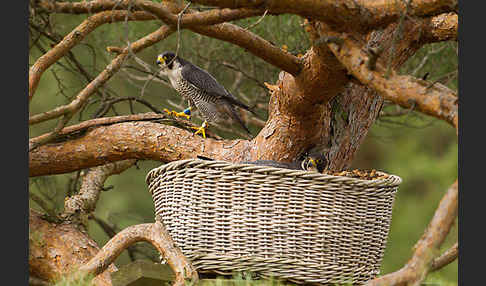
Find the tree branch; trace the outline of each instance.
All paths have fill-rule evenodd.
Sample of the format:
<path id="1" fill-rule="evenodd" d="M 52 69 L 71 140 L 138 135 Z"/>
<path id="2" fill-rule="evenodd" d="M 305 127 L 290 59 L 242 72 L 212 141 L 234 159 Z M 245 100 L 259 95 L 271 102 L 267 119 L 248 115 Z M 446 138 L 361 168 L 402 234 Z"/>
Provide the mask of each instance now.
<path id="1" fill-rule="evenodd" d="M 180 7 L 175 3 L 159 3 L 143 0 L 131 0 L 111 1 L 103 0 L 84 2 L 54 2 L 46 0 L 41 0 L 38 5 L 44 9 L 51 12 L 77 14 L 92 13 L 106 11 L 113 12 L 117 10 L 135 10 L 130 13 L 138 13 L 142 15 L 150 16 L 150 19 L 154 19 L 154 15 L 167 24 L 175 26 L 178 18 L 175 11 Z M 266 11 L 259 9 L 237 8 L 239 9 L 212 9 L 208 11 L 200 12 L 192 12 L 181 17 L 181 28 L 186 28 L 190 26 L 201 25 L 211 25 L 234 20 L 261 15 Z"/>
<path id="2" fill-rule="evenodd" d="M 301 71 L 301 63 L 299 59 L 291 54 L 273 45 L 268 41 L 249 31 L 238 26 L 229 23 L 217 24 L 222 19 L 226 19 L 226 21 L 260 15 L 264 13 L 265 9 L 238 9 L 236 10 L 225 9 L 221 10 L 213 10 L 198 13 L 190 9 L 188 14 L 182 17 L 181 22 L 181 28 L 188 28 L 195 32 L 214 38 L 226 41 L 242 47 L 271 64 L 284 70 L 296 76 Z M 173 26 L 177 26 L 177 14 L 185 8 L 181 5 L 173 7 L 168 6 L 172 13 L 160 5 L 142 0 L 139 0 L 135 2 L 139 7 L 147 10 L 155 14 L 166 23 Z"/>
<path id="3" fill-rule="evenodd" d="M 66 105 L 60 106 L 52 110 L 31 116 L 28 121 L 30 125 L 38 123 L 58 117 L 67 113 L 71 113 L 73 114 L 79 110 L 90 96 L 101 86 L 107 82 L 121 67 L 124 62 L 130 55 L 129 49 L 128 47 L 124 49 L 123 53 L 119 54 L 101 73 L 82 90 L 72 102 Z M 167 26 L 161 26 L 159 29 L 131 44 L 130 49 L 135 53 L 140 51 L 147 47 L 152 45 L 160 41 L 170 35 L 174 30 Z"/>
<path id="4" fill-rule="evenodd" d="M 125 21 L 125 17 L 129 20 L 152 20 L 157 19 L 152 15 L 145 12 L 112 11 L 105 11 L 91 16 L 85 20 L 66 36 L 55 46 L 39 58 L 29 70 L 29 101 L 32 99 L 41 77 L 44 71 L 46 70 L 54 63 L 69 52 L 74 46 L 78 44 L 90 33 L 102 24 L 109 23 L 116 21 Z"/>
<path id="5" fill-rule="evenodd" d="M 435 255 L 451 228 L 457 215 L 458 201 L 458 185 L 457 180 L 448 190 L 440 202 L 438 207 L 433 217 L 421 239 L 416 243 L 413 256 L 403 268 L 397 271 L 377 278 L 367 283 L 366 286 L 385 286 L 400 285 L 407 282 L 410 285 L 418 286 L 431 269 Z"/>
<path id="6" fill-rule="evenodd" d="M 234 20 L 246 18 L 264 14 L 264 10 L 256 9 L 238 8 L 240 9 L 214 9 L 203 12 L 198 12 L 192 11 L 192 13 L 183 15 L 180 20 L 180 28 L 186 28 L 198 25 L 210 25 L 217 24 Z M 178 16 L 165 7 L 158 3 L 144 0 L 135 0 L 133 4 L 138 8 L 152 13 L 168 25 L 177 26 Z"/>
<path id="7" fill-rule="evenodd" d="M 108 236 L 110 239 L 114 237 L 117 233 L 114 226 L 112 226 L 103 220 L 99 218 L 94 215 L 92 215 L 88 218 L 94 220 L 103 230 Z M 137 248 L 137 245 L 133 245 L 126 248 L 128 256 L 132 262 L 136 260 L 135 253 L 139 252 L 138 253 L 143 255 L 147 258 L 154 262 L 160 262 L 159 258 L 154 257 L 151 255 Z"/>
<path id="8" fill-rule="evenodd" d="M 328 45 L 336 57 L 348 70 L 353 75 L 362 83 L 371 87 L 376 90 L 385 98 L 405 108 L 410 108 L 413 104 L 417 110 L 425 114 L 444 120 L 449 123 L 457 129 L 458 127 L 458 115 L 457 96 L 455 92 L 440 84 L 436 84 L 432 85 L 426 81 L 405 75 L 398 75 L 395 71 L 391 71 L 388 79 L 384 77 L 386 70 L 380 62 L 377 63 L 375 70 L 369 70 L 365 62 L 369 57 L 351 37 L 345 34 L 328 31 L 329 35 L 341 38 L 343 40 L 341 46 L 330 42 Z"/>
<path id="9" fill-rule="evenodd" d="M 427 18 L 423 20 L 424 24 L 423 34 L 421 38 L 424 43 L 430 43 L 442 41 L 457 41 L 458 27 L 458 15 L 455 13 L 445 13 L 433 17 Z"/>
<path id="10" fill-rule="evenodd" d="M 430 268 L 430 272 L 436 271 L 446 266 L 458 258 L 458 243 L 456 242 L 451 248 L 446 251 L 440 256 L 434 259 Z"/>
<path id="11" fill-rule="evenodd" d="M 31 209 L 29 211 L 29 273 L 43 280 L 52 281 L 58 279 L 60 275 L 67 274 L 90 260 L 99 250 L 99 248 L 96 243 L 84 233 L 77 229 L 75 225 L 67 223 L 56 224 L 48 222 L 41 217 L 43 215 Z M 103 286 L 111 286 L 110 272 L 117 271 L 116 265 L 110 264 L 109 269 L 93 279 L 94 285 Z"/>
<path id="12" fill-rule="evenodd" d="M 246 0 L 241 1 L 225 0 L 195 0 L 194 3 L 223 8 L 251 8 L 268 9 L 270 14 L 281 14 L 285 13 L 296 14 L 308 18 L 325 22 L 338 31 L 348 31 L 360 29 L 364 32 L 385 26 L 388 24 L 397 20 L 405 9 L 406 4 L 402 1 L 390 0 L 373 1 L 363 0 L 323 0 L 319 1 L 309 0 L 273 0 L 275 1 L 261 0 L 252 1 Z M 458 4 L 458 0 L 414 0 L 410 8 L 409 15 L 422 17 L 436 15 L 441 13 L 455 11 Z"/>
<path id="13" fill-rule="evenodd" d="M 232 43 L 241 47 L 271 64 L 284 70 L 294 75 L 298 74 L 301 68 L 300 59 L 279 48 L 274 46 L 266 40 L 251 32 L 236 25 L 227 23 L 221 24 L 215 24 L 227 21 L 265 14 L 265 9 L 243 8 L 240 9 L 216 9 L 204 12 L 196 12 L 190 9 L 181 19 L 181 28 L 188 28 L 198 33 Z M 80 13 L 109 10 L 116 8 L 121 9 L 127 8 L 130 2 L 124 0 L 117 2 L 103 0 L 91 5 L 86 2 L 65 3 L 47 4 L 43 0 L 43 7 L 56 11 L 67 13 L 75 12 Z M 149 11 L 168 24 L 175 27 L 177 24 L 177 14 L 185 7 L 174 2 L 155 3 L 150 1 L 141 0 L 137 0 L 133 8 Z"/>
<path id="14" fill-rule="evenodd" d="M 162 124 L 143 121 L 145 122 L 127 122 L 104 126 L 93 127 L 85 132 L 82 136 L 61 142 L 43 145 L 29 152 L 29 176 L 36 176 L 65 173 L 127 159 L 145 159 L 166 162 L 189 158 L 194 158 L 198 155 L 234 162 L 246 160 L 250 160 L 250 152 L 252 144 L 248 141 L 239 139 L 233 140 L 217 140 L 193 135 L 193 131 L 188 131 L 175 127 Z"/>
<path id="15" fill-rule="evenodd" d="M 90 169 L 84 174 L 79 192 L 74 196 L 66 198 L 64 204 L 64 211 L 63 216 L 70 217 L 74 215 L 81 216 L 86 216 L 95 210 L 96 204 L 99 198 L 100 192 L 102 191 L 105 181 L 112 175 L 119 174 L 134 165 L 136 161 L 134 158 L 130 160 L 125 160 L 96 167 Z"/>
<path id="16" fill-rule="evenodd" d="M 111 117 L 106 117 L 93 119 L 81 122 L 79 124 L 66 127 L 59 131 L 58 136 L 62 136 L 76 133 L 94 126 L 107 125 L 124 122 L 131 121 L 140 121 L 151 120 L 166 119 L 167 115 L 150 112 L 148 113 L 139 114 L 131 115 L 127 115 Z M 49 135 L 45 134 L 28 140 L 31 142 L 33 142 L 45 139 L 43 138 Z"/>
<path id="17" fill-rule="evenodd" d="M 268 41 L 255 34 L 236 25 L 227 23 L 209 26 L 193 26 L 188 28 L 197 33 L 234 44 L 241 47 L 267 62 L 293 75 L 298 75 L 302 68 L 302 64 L 299 58 L 280 48 L 273 45 Z"/>
<path id="18" fill-rule="evenodd" d="M 118 0 L 120 1 L 104 0 L 87 1 L 79 2 L 67 2 L 44 0 L 37 0 L 39 1 L 34 1 L 36 6 L 46 11 L 51 12 L 61 13 L 78 14 L 86 14 L 97 13 L 102 11 L 113 10 L 117 9 L 120 10 L 124 10 L 131 5 L 132 0 Z"/>
<path id="19" fill-rule="evenodd" d="M 155 223 L 134 225 L 126 228 L 117 234 L 105 244 L 103 248 L 88 262 L 80 268 L 80 271 L 97 275 L 105 270 L 107 266 L 111 263 L 129 246 L 136 242 L 143 241 L 151 243 L 163 256 L 167 261 L 169 265 L 175 273 L 175 280 L 173 285 L 178 286 L 184 286 L 186 279 L 193 283 L 197 282 L 198 278 L 198 274 L 194 268 L 181 252 L 180 248 L 175 245 L 162 222 L 158 218 Z"/>

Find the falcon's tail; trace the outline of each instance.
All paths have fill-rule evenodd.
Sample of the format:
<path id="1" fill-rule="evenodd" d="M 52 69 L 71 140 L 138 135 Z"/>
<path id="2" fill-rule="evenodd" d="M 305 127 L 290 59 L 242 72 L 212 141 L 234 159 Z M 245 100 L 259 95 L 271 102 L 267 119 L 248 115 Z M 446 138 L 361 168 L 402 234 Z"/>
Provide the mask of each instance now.
<path id="1" fill-rule="evenodd" d="M 250 112 L 254 115 L 259 118 L 259 117 L 253 109 L 237 99 L 233 96 L 228 96 L 226 99 L 232 104 L 240 107 Z"/>
<path id="2" fill-rule="evenodd" d="M 229 112 L 231 116 L 234 120 L 235 121 L 237 121 L 242 128 L 253 138 L 253 136 L 252 134 L 246 126 L 242 120 L 233 106 L 229 105 L 228 106 Z"/>

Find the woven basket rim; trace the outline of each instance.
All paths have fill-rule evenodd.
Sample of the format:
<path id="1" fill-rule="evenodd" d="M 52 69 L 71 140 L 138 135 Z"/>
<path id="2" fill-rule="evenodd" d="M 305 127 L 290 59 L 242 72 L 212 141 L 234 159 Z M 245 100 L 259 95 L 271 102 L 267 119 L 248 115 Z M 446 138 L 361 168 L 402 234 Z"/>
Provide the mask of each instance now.
<path id="1" fill-rule="evenodd" d="M 401 177 L 381 171 L 376 171 L 378 174 L 387 175 L 388 177 L 384 179 L 374 179 L 370 180 L 355 178 L 344 176 L 339 176 L 319 173 L 314 171 L 298 170 L 289 169 L 270 166 L 228 162 L 219 160 L 213 160 L 213 161 L 197 159 L 184 159 L 170 162 L 150 170 L 146 176 L 145 180 L 147 185 L 149 185 L 155 177 L 154 176 L 158 172 L 167 170 L 182 169 L 189 167 L 197 167 L 202 168 L 242 171 L 265 174 L 272 175 L 282 175 L 291 176 L 320 181 L 338 180 L 344 183 L 355 183 L 364 186 L 375 186 L 379 185 L 384 186 L 396 186 L 400 185 L 402 181 Z"/>

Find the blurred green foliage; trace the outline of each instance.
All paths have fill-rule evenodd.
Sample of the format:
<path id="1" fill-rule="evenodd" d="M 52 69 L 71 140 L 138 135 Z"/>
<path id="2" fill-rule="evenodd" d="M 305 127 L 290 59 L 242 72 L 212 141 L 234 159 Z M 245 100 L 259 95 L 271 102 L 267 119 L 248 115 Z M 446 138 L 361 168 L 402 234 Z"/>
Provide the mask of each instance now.
<path id="1" fill-rule="evenodd" d="M 381 117 L 373 127 L 357 155 L 352 168 L 375 169 L 398 175 L 404 180 L 396 196 L 390 233 L 382 265 L 382 274 L 394 271 L 403 266 L 411 256 L 413 246 L 423 233 L 444 193 L 457 177 L 458 148 L 455 130 L 446 124 L 412 111 L 402 117 Z M 261 86 L 263 82 L 274 83 L 280 71 L 236 46 L 186 31 L 181 31 L 180 55 L 208 70 L 235 95 L 251 105 L 260 104 L 264 107 L 259 111 L 265 118 L 268 99 L 267 90 Z M 145 182 L 145 176 L 149 170 L 161 164 L 153 161 L 142 161 L 122 174 L 110 177 L 104 186 L 114 185 L 114 189 L 102 193 L 95 214 L 99 218 L 107 222 L 117 231 L 131 225 L 146 222 L 153 222 L 154 207 Z M 140 23 L 130 22 L 103 25 L 87 37 L 84 42 L 73 49 L 74 55 L 94 78 L 115 57 L 104 49 L 108 46 L 124 46 L 128 40 L 132 42 L 161 26 L 157 20 Z M 43 75 L 36 94 L 29 107 L 32 115 L 70 102 L 88 81 L 72 71 L 73 63 L 64 58 L 59 63 L 53 66 Z M 457 43 L 439 43 L 425 46 L 402 67 L 402 73 L 421 77 L 428 73 L 427 81 L 438 81 L 457 91 Z M 156 81 L 140 81 L 128 76 L 126 72 L 146 77 L 146 73 L 137 72 L 143 69 L 132 59 L 127 62 L 125 70 L 118 73 L 100 91 L 103 96 L 140 96 L 144 90 L 143 99 L 160 108 L 176 109 L 168 100 L 185 108 L 185 105 L 172 89 Z M 303 19 L 290 15 L 268 16 L 250 30 L 280 47 L 285 44 L 293 54 L 304 53 L 309 47 L 309 41 L 301 25 Z M 35 178 L 30 179 L 30 191 L 38 193 L 61 212 L 66 193 L 77 174 L 72 174 Z M 163 50 L 176 50 L 178 34 L 175 33 L 165 40 L 137 54 L 139 58 L 152 65 L 155 71 L 155 56 Z M 62 36 L 68 33 L 87 16 L 53 15 L 50 20 L 55 32 Z M 429 276 L 427 282 L 438 282 L 442 285 L 457 285 L 458 274 L 457 261 Z M 84 111 L 71 120 L 70 125 L 90 118 L 99 107 L 101 97 L 95 94 Z M 102 246 L 109 238 L 96 222 L 90 220 L 89 233 Z M 51 131 L 57 122 L 52 120 L 30 127 L 29 132 L 32 137 Z M 130 113 L 128 102 L 116 104 L 105 116 Z M 443 251 L 457 241 L 457 222 L 443 247 Z M 34 45 L 29 52 L 30 66 L 43 53 Z M 139 246 L 149 257 L 157 258 L 158 254 L 149 246 Z M 115 262 L 120 265 L 129 263 L 129 254 L 125 251 Z M 248 27 L 257 21 L 258 17 L 235 22 L 243 27 Z M 48 50 L 51 42 L 42 36 L 37 44 Z M 135 113 L 150 111 L 145 106 L 134 104 L 133 109 Z M 397 106 L 386 106 L 383 111 L 396 110 Z M 250 125 L 251 130 L 256 133 L 258 128 Z M 148 257 L 137 254 L 140 260 Z M 35 38 L 35 32 L 31 30 L 31 38 Z M 31 207 L 38 208 L 36 204 L 31 201 Z"/>
<path id="2" fill-rule="evenodd" d="M 54 286 L 87 286 L 94 285 L 92 282 L 94 276 L 90 274 L 88 275 L 84 274 L 80 272 L 74 272 L 73 274 L 61 276 L 53 285 Z"/>

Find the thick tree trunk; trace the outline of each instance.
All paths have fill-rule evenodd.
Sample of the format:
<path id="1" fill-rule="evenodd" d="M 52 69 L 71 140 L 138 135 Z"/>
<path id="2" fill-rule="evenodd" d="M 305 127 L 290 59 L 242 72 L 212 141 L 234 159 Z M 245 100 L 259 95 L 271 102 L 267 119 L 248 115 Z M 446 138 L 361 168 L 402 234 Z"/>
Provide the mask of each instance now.
<path id="1" fill-rule="evenodd" d="M 329 148 L 328 158 L 330 170 L 339 170 L 348 168 L 367 135 L 369 130 L 377 118 L 382 107 L 384 100 L 376 91 L 355 81 L 347 81 L 344 90 L 327 105 L 328 110 L 324 111 L 330 123 L 329 133 L 324 136 L 328 140 L 321 143 Z M 386 63 L 390 59 L 391 68 L 398 68 L 423 45 L 424 41 L 419 30 L 423 28 L 423 23 L 418 21 L 406 20 L 403 24 L 402 32 L 396 36 L 398 24 L 391 24 L 386 29 L 370 32 L 364 40 L 358 35 L 354 36 L 363 43 L 363 49 L 372 48 L 382 48 L 378 61 Z M 325 23 L 311 23 L 314 30 L 312 35 L 314 39 L 327 36 Z M 399 37 L 395 42 L 394 37 Z"/>
<path id="2" fill-rule="evenodd" d="M 29 274 L 43 280 L 50 281 L 58 279 L 61 275 L 68 274 L 80 267 L 89 261 L 100 249 L 96 243 L 85 233 L 79 230 L 75 225 L 66 222 L 61 224 L 51 223 L 42 218 L 41 214 L 31 209 L 29 215 Z M 110 272 L 116 271 L 116 267 L 112 264 L 106 271 L 95 277 L 93 281 L 95 285 L 102 286 L 107 286 L 111 285 Z"/>

